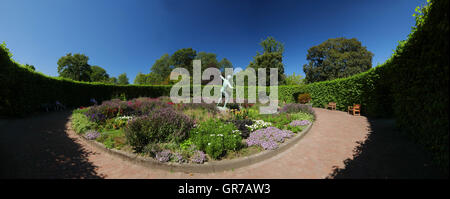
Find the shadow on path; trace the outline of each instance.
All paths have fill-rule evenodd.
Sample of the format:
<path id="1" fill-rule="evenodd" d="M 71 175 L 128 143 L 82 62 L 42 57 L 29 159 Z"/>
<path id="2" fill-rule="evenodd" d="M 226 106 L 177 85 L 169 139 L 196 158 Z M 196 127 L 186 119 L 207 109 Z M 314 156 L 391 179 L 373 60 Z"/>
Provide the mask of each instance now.
<path id="1" fill-rule="evenodd" d="M 0 124 L 1 133 L 0 134 L 0 178 L 103 178 L 99 175 L 95 171 L 95 167 L 87 158 L 89 153 L 65 133 L 66 123 L 71 115 L 71 111 L 66 111 L 62 112 L 55 112 L 42 114 L 24 119 L 2 120 Z"/>
<path id="2" fill-rule="evenodd" d="M 408 178 L 449 178 L 442 171 L 431 163 L 431 156 L 423 148 L 409 140 L 407 136 L 400 134 L 395 128 L 395 121 L 388 119 L 369 119 L 370 127 L 370 131 L 366 140 L 357 144 L 359 144 L 354 150 L 354 155 L 352 159 L 344 160 L 345 168 L 335 168 L 328 178 L 399 178 L 403 179 Z"/>

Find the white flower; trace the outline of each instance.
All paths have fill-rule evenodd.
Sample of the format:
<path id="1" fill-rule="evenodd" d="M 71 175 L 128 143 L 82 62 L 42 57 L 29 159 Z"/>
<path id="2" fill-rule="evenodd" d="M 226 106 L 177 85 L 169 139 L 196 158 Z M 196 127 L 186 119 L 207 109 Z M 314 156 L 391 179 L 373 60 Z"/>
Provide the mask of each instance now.
<path id="1" fill-rule="evenodd" d="M 208 143 L 208 145 L 211 145 L 211 143 Z"/>

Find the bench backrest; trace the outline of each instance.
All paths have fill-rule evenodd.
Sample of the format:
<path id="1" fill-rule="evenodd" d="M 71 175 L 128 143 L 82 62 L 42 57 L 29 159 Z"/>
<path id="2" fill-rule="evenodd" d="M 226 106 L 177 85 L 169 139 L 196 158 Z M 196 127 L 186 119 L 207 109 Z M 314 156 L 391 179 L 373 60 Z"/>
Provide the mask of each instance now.
<path id="1" fill-rule="evenodd" d="M 360 109 L 360 105 L 358 104 L 356 104 L 352 107 L 354 107 L 354 109 Z"/>
<path id="2" fill-rule="evenodd" d="M 334 102 L 329 102 L 329 105 L 336 105 L 336 103 Z"/>

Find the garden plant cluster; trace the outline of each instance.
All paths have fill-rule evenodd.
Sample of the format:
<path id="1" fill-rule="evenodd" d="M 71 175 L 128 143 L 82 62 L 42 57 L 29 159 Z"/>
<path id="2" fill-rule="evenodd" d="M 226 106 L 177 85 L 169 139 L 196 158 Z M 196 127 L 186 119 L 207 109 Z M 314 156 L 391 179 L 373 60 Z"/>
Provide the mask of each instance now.
<path id="1" fill-rule="evenodd" d="M 283 104 L 278 113 L 270 115 L 266 114 L 259 114 L 259 104 L 228 104 L 228 111 L 219 111 L 214 104 L 199 103 L 177 104 L 172 103 L 169 97 L 150 98 L 140 97 L 128 101 L 115 99 L 88 107 L 81 107 L 73 111 L 71 123 L 75 132 L 90 140 L 94 140 L 103 144 L 108 148 L 113 148 L 139 154 L 145 157 L 151 157 L 161 162 L 192 163 L 200 164 L 210 160 L 229 159 L 253 154 L 265 150 L 274 150 L 282 143 L 303 130 L 314 121 L 315 116 L 311 106 L 303 104 Z"/>

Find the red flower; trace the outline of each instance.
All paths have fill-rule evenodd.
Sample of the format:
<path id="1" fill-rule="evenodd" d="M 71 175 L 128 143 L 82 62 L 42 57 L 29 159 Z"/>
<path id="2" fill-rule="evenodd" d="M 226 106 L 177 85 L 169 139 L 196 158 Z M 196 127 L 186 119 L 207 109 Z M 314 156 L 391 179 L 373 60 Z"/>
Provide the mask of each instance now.
<path id="1" fill-rule="evenodd" d="M 171 105 L 175 104 L 173 102 L 168 102 L 167 104 Z"/>

